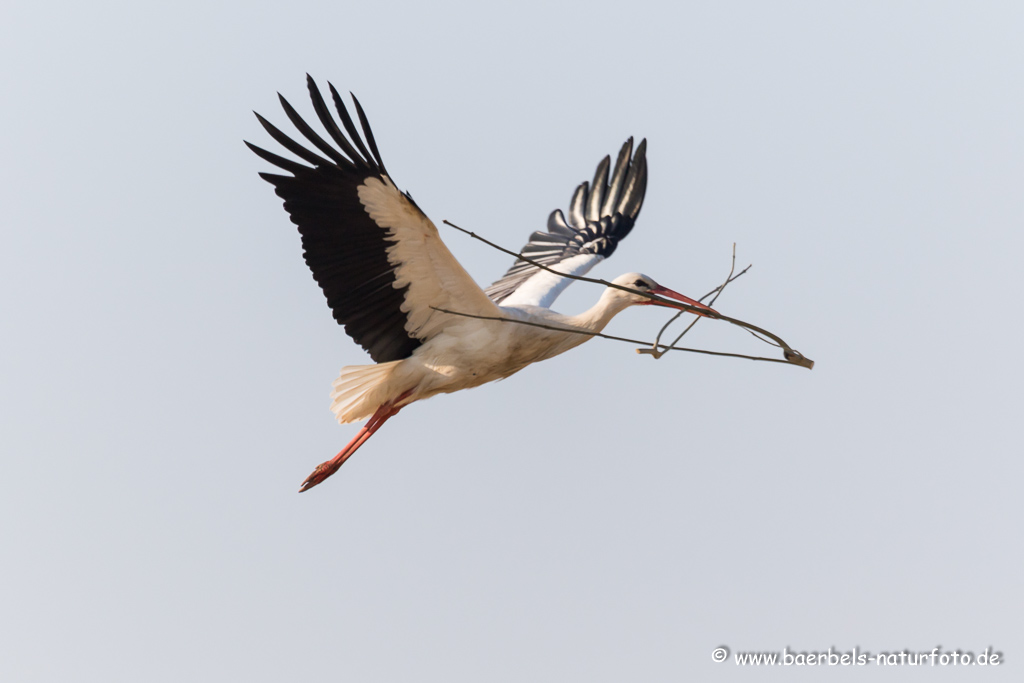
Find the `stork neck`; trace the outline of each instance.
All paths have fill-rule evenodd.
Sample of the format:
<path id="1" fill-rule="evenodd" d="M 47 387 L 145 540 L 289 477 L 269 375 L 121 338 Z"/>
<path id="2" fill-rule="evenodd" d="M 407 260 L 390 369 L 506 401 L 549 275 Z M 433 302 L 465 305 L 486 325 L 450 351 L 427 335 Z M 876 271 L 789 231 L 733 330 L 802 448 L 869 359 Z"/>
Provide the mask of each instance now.
<path id="1" fill-rule="evenodd" d="M 573 325 L 595 332 L 601 332 L 615 316 L 633 303 L 628 299 L 622 296 L 618 290 L 609 287 L 604 291 L 596 304 L 589 309 L 571 319 Z"/>

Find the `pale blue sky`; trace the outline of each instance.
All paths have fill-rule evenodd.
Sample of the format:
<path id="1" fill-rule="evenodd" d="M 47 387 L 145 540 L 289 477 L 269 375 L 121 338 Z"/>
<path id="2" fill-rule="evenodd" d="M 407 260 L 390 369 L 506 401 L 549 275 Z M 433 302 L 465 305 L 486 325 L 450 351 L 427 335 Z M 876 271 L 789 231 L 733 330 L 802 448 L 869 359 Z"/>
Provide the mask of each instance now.
<path id="1" fill-rule="evenodd" d="M 875 680 L 879 672 L 848 668 L 743 670 L 711 661 L 711 650 L 933 649 L 1002 650 L 1008 664 L 982 673 L 910 667 L 884 675 L 899 681 L 1018 680 L 1023 649 L 1021 560 L 1021 256 L 1024 251 L 1024 8 L 1018 3 L 520 3 L 502 10 L 483 3 L 175 3 L 162 6 L 103 2 L 12 5 L 0 17 L 0 315 L 0 681 L 589 681 Z M 285 126 L 276 91 L 309 115 L 305 72 L 360 96 L 389 170 L 437 223 L 446 218 L 515 249 L 630 135 L 649 139 L 650 184 L 637 227 L 597 276 L 640 270 L 684 294 L 701 295 L 724 277 L 732 242 L 753 269 L 719 299 L 718 310 L 774 330 L 819 363 L 814 370 L 679 354 L 655 362 L 625 346 L 599 340 L 498 384 L 413 405 L 392 421 L 331 480 L 306 495 L 295 491 L 314 465 L 333 455 L 357 430 L 333 423 L 327 393 L 341 365 L 369 362 L 336 324 L 302 260 L 298 236 L 242 139 L 271 146 L 252 109 Z M 482 284 L 503 274 L 509 259 L 442 226 L 450 248 Z M 703 321 L 687 340 L 707 347 L 759 353 L 768 349 L 736 329 Z M 650 338 L 666 316 L 647 307 L 622 314 L 610 332 Z M 555 307 L 575 314 L 600 293 L 577 283 Z"/>

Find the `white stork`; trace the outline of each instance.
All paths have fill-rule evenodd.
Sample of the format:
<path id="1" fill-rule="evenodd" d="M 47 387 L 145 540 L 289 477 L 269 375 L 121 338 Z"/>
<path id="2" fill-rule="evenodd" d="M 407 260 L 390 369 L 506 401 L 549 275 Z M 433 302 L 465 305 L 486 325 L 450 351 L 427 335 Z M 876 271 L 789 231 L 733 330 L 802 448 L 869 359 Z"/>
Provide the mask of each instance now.
<path id="1" fill-rule="evenodd" d="M 256 114 L 271 137 L 308 165 L 287 159 L 245 142 L 254 153 L 291 175 L 259 174 L 274 186 L 301 235 L 305 260 L 326 297 L 335 318 L 376 364 L 344 367 L 333 384 L 332 410 L 341 424 L 371 418 L 336 456 L 318 466 L 302 485 L 303 492 L 329 478 L 389 418 L 414 401 L 477 386 L 512 375 L 528 365 L 553 357 L 588 341 L 590 335 L 507 322 L 519 320 L 588 333 L 601 331 L 617 313 L 632 305 L 669 305 L 643 296 L 647 292 L 714 312 L 696 301 L 664 287 L 645 275 L 633 272 L 614 279 L 614 284 L 636 290 L 636 294 L 609 287 L 592 308 L 576 316 L 563 315 L 548 308 L 571 281 L 517 259 L 507 273 L 486 290 L 481 289 L 446 248 L 435 226 L 408 194 L 399 190 L 385 168 L 362 107 L 352 96 L 366 142 L 361 138 L 336 88 L 328 84 L 347 136 L 337 124 L 313 79 L 306 75 L 313 108 L 333 143 L 324 139 L 279 95 L 285 113 L 300 133 L 324 156 L 311 151 Z M 621 148 L 613 169 L 608 155 L 599 163 L 592 186 L 583 181 L 573 195 L 567 217 L 559 209 L 550 214 L 547 232 L 534 232 L 521 252 L 527 259 L 579 276 L 610 255 L 632 228 L 644 201 L 647 176 L 644 139 L 632 155 L 632 137 Z"/>

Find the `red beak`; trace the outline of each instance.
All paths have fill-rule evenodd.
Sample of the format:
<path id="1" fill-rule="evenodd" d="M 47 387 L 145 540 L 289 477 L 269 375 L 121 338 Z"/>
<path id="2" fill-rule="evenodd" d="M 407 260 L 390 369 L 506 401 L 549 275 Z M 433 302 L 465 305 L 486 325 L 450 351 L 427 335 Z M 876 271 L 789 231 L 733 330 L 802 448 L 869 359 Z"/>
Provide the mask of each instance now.
<path id="1" fill-rule="evenodd" d="M 659 285 L 651 289 L 650 293 L 663 297 L 679 301 L 700 310 L 691 310 L 692 313 L 705 317 L 713 317 L 700 311 L 708 311 L 716 316 L 718 315 L 717 311 L 693 299 L 665 287 Z M 673 306 L 670 304 L 654 301 L 650 301 L 646 304 L 677 308 L 683 310 L 687 310 L 680 306 Z"/>

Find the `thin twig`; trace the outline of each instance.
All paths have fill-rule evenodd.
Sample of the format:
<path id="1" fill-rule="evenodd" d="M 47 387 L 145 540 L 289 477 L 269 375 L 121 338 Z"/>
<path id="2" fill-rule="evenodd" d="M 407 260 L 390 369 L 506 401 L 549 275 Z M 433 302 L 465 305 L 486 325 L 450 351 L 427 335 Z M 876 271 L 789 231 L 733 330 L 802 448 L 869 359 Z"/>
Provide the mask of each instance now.
<path id="1" fill-rule="evenodd" d="M 697 300 L 703 303 L 704 299 L 713 294 L 715 296 L 707 305 L 711 307 L 729 283 L 746 273 L 753 264 L 749 265 L 734 278 L 736 255 L 736 245 L 734 241 L 732 250 L 731 267 L 725 282 Z M 667 353 L 668 349 L 662 351 L 658 349 L 662 335 L 682 314 L 682 310 L 671 317 L 659 331 L 653 345 L 649 348 L 636 349 L 637 353 L 650 355 L 657 360 Z M 700 320 L 700 316 L 696 316 L 690 323 L 676 338 L 670 345 L 670 348 L 678 343 Z"/>
<path id="2" fill-rule="evenodd" d="M 561 277 L 598 284 L 636 294 L 675 308 L 690 310 L 704 316 L 722 320 L 760 334 L 773 340 L 782 348 L 786 360 L 776 362 L 785 362 L 813 369 L 814 362 L 790 347 L 786 342 L 776 335 L 752 324 L 711 311 L 707 311 L 676 301 L 664 299 L 655 295 L 626 287 L 604 280 L 560 272 L 518 253 L 504 248 L 444 219 L 444 223 L 502 252 L 512 256 L 524 262 Z M 526 325 L 526 321 L 516 321 Z"/>
<path id="3" fill-rule="evenodd" d="M 719 314 L 717 318 L 744 328 L 751 332 L 760 334 L 774 341 L 783 351 L 784 356 L 788 362 L 812 369 L 814 362 L 789 346 L 786 342 L 776 335 L 761 328 L 743 321 Z"/>
<path id="4" fill-rule="evenodd" d="M 731 275 L 735 265 L 735 242 L 733 248 L 733 266 L 730 271 L 730 276 L 720 287 L 712 300 L 708 305 L 712 306 L 726 286 L 731 282 L 746 273 L 752 266 L 752 264 L 749 265 L 734 277 Z M 677 344 L 694 326 L 701 318 L 696 316 L 692 322 L 673 340 L 672 345 Z M 771 342 L 766 342 L 775 346 L 779 346 Z"/>
<path id="5" fill-rule="evenodd" d="M 780 348 L 782 348 L 781 346 L 773 341 L 766 339 L 762 337 L 756 333 L 750 330 L 745 330 L 750 334 L 759 340 L 767 344 Z"/>
<path id="6" fill-rule="evenodd" d="M 558 327 L 536 322 L 503 317 L 478 315 L 454 311 L 430 305 L 430 309 L 443 313 L 477 319 L 513 323 L 550 330 L 585 335 L 633 344 L 648 345 L 648 342 L 569 327 Z M 807 365 L 789 360 L 752 356 L 743 354 L 722 352 L 683 347 L 669 346 L 660 343 L 660 348 L 703 354 L 747 359 L 757 361 L 802 365 L 806 367 L 812 367 Z"/>

